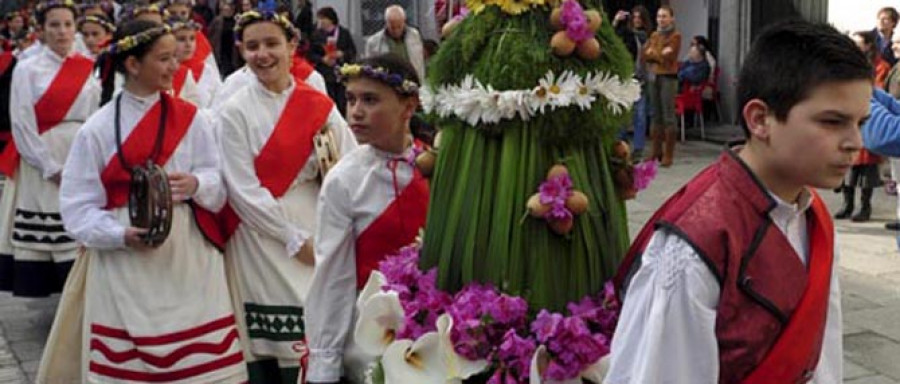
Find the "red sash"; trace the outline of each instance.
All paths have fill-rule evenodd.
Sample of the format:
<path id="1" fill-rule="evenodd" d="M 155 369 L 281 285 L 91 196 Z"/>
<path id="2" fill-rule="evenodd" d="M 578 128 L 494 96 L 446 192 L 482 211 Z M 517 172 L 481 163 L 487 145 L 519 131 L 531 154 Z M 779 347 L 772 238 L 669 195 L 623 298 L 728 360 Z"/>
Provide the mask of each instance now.
<path id="1" fill-rule="evenodd" d="M 48 88 L 34 106 L 37 123 L 38 133 L 43 134 L 62 122 L 77 99 L 90 75 L 93 68 L 93 61 L 79 54 L 74 54 L 66 58 Z M 14 141 L 10 141 L 0 156 L 0 171 L 8 176 L 13 176 L 18 166 L 20 157 Z"/>
<path id="2" fill-rule="evenodd" d="M 195 35 L 196 47 L 194 55 L 188 60 L 199 62 L 203 64 L 212 51 L 212 47 L 210 43 L 202 31 L 197 31 Z M 199 73 L 195 75 L 195 80 L 199 80 Z"/>
<path id="3" fill-rule="evenodd" d="M 373 221 L 356 239 L 356 265 L 357 289 L 362 289 L 367 281 L 371 271 L 378 269 L 378 263 L 401 248 L 413 243 L 420 228 L 425 225 L 426 216 L 429 199 L 429 187 L 427 181 L 418 170 L 414 170 L 414 176 L 410 183 L 403 189 L 378 218 Z"/>
<path id="4" fill-rule="evenodd" d="M 187 75 L 189 68 L 183 62 L 176 71 L 173 76 L 173 94 L 177 97 L 181 97 L 181 92 L 186 81 Z"/>
<path id="5" fill-rule="evenodd" d="M 290 71 L 294 77 L 297 82 L 305 82 L 310 75 L 314 69 L 304 58 L 299 55 L 295 53 L 293 57 L 292 64 Z"/>
<path id="6" fill-rule="evenodd" d="M 154 160 L 156 164 L 165 165 L 187 132 L 198 109 L 190 103 L 164 93 L 160 96 L 166 99 L 168 109 L 166 121 L 166 131 L 160 152 Z M 122 145 L 126 162 L 130 165 L 144 164 L 151 154 L 157 135 L 157 130 L 161 116 L 161 105 L 158 101 L 138 123 Z M 102 172 L 101 179 L 107 193 L 107 204 L 105 209 L 112 209 L 124 206 L 128 202 L 130 183 L 130 171 L 123 168 L 117 156 L 113 156 Z M 189 200 L 196 221 L 202 233 L 212 243 L 218 247 L 216 240 L 221 238 L 221 229 L 213 214 Z"/>
<path id="7" fill-rule="evenodd" d="M 166 130 L 160 153 L 153 159 L 156 164 L 165 165 L 187 132 L 194 118 L 197 109 L 191 104 L 163 93 L 161 97 L 166 99 L 168 111 L 165 124 Z M 161 103 L 157 102 L 142 118 L 122 144 L 122 149 L 127 163 L 132 166 L 144 164 L 151 154 L 156 140 L 161 114 Z M 112 209 L 124 206 L 128 201 L 131 177 L 129 170 L 123 168 L 117 155 L 111 158 L 101 174 L 101 180 L 107 192 L 107 203 L 104 209 Z"/>
<path id="8" fill-rule="evenodd" d="M 4 74 L 8 68 L 9 68 L 13 61 L 14 57 L 11 51 L 0 53 L 0 75 Z"/>
<path id="9" fill-rule="evenodd" d="M 267 189 L 276 198 L 281 198 L 304 166 L 313 150 L 313 137 L 325 124 L 334 105 L 328 97 L 301 82 L 296 82 L 295 88 L 287 101 L 275 128 L 254 162 L 256 174 L 262 186 Z M 241 221 L 239 217 L 227 203 L 218 215 L 224 227 L 223 244 L 233 235 Z"/>
<path id="10" fill-rule="evenodd" d="M 822 347 L 830 296 L 830 286 L 833 270 L 833 253 L 834 249 L 833 224 L 827 209 L 819 196 L 813 192 L 812 214 L 808 229 L 810 244 L 809 279 L 804 295 L 779 338 L 766 356 L 751 374 L 744 380 L 744 384 L 785 383 L 806 382 L 812 378 L 812 373 L 818 362 Z"/>

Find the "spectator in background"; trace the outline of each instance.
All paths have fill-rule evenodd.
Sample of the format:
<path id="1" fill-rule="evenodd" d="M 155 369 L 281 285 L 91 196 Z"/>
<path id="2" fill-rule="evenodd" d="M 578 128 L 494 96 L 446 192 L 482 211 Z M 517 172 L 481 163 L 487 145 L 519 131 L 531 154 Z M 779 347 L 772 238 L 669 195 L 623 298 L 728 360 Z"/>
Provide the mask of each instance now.
<path id="1" fill-rule="evenodd" d="M 215 15 L 213 11 L 208 3 L 208 0 L 195 0 L 192 10 L 193 14 L 201 18 L 204 26 L 209 26 L 213 19 Z"/>
<path id="2" fill-rule="evenodd" d="M 612 22 L 618 36 L 622 39 L 633 58 L 635 71 L 634 76 L 641 84 L 641 98 L 634 104 L 633 133 L 632 144 L 633 150 L 632 155 L 634 159 L 640 159 L 645 145 L 646 134 L 649 123 L 648 98 L 647 75 L 648 71 L 647 64 L 643 59 L 643 48 L 653 30 L 653 26 L 649 12 L 643 5 L 633 7 L 630 13 L 626 11 L 619 11 Z"/>
<path id="3" fill-rule="evenodd" d="M 310 38 L 315 30 L 315 24 L 313 21 L 313 7 L 310 0 L 298 0 L 297 7 L 297 14 L 293 24 L 300 30 L 302 35 L 301 40 Z"/>
<path id="4" fill-rule="evenodd" d="M 894 65 L 885 80 L 884 90 L 896 99 L 900 99 L 900 63 Z M 900 180 L 900 158 L 896 157 L 889 157 L 891 176 L 891 180 L 884 186 L 888 194 L 897 196 L 897 185 Z M 887 230 L 900 231 L 900 214 L 900 196 L 898 196 L 898 202 L 896 216 L 897 219 L 889 221 L 884 225 Z M 892 49 L 895 57 L 900 57 L 900 36 L 895 35 L 892 44 Z"/>
<path id="5" fill-rule="evenodd" d="M 678 59 L 681 41 L 681 34 L 676 29 L 673 9 L 669 6 L 663 4 L 657 12 L 657 29 L 650 37 L 643 49 L 643 56 L 645 61 L 649 66 L 648 80 L 649 85 L 650 105 L 652 109 L 652 117 L 651 136 L 653 143 L 651 158 L 660 159 L 660 165 L 664 167 L 672 166 L 677 132 L 676 127 L 675 100 L 678 84 Z M 662 148 L 665 140 L 665 149 Z"/>
<path id="6" fill-rule="evenodd" d="M 880 185 L 879 165 L 882 161 L 881 157 L 863 148 L 855 159 L 852 167 L 840 189 L 843 194 L 843 204 L 840 211 L 834 214 L 836 219 L 850 219 L 854 222 L 865 222 L 869 220 L 871 215 L 871 201 L 874 188 Z M 888 65 L 881 57 L 876 41 L 877 32 L 873 31 L 855 32 L 851 37 L 870 62 L 874 69 L 874 81 L 876 89 L 883 89 L 885 79 L 890 69 Z M 859 211 L 853 215 L 854 207 L 855 193 L 858 186 L 861 190 Z"/>
<path id="7" fill-rule="evenodd" d="M 255 8 L 256 3 L 250 0 L 239 0 L 240 8 L 236 14 L 240 14 L 248 11 L 254 8 Z"/>
<path id="8" fill-rule="evenodd" d="M 678 79 L 680 85 L 686 83 L 690 86 L 702 86 L 708 81 L 710 72 L 710 66 L 706 59 L 706 51 L 702 46 L 692 42 L 690 49 L 686 58 L 679 66 Z"/>
<path id="9" fill-rule="evenodd" d="M 14 11 L 5 15 L 5 27 L 0 32 L 0 36 L 7 40 L 11 41 L 15 44 L 16 41 L 23 40 L 27 35 L 27 30 L 24 15 L 18 11 Z"/>
<path id="10" fill-rule="evenodd" d="M 385 28 L 369 37 L 365 47 L 365 58 L 381 54 L 392 53 L 410 62 L 416 70 L 419 79 L 425 79 L 425 72 L 423 40 L 418 30 L 407 25 L 407 18 L 404 9 L 398 5 L 393 5 L 386 8 L 385 13 Z"/>
<path id="11" fill-rule="evenodd" d="M 891 43 L 895 29 L 900 19 L 900 15 L 894 7 L 885 7 L 879 10 L 877 18 L 877 27 L 872 31 L 875 35 L 877 49 L 883 59 L 887 62 L 889 66 L 894 66 L 898 60 L 891 48 Z"/>
<path id="12" fill-rule="evenodd" d="M 709 81 L 712 82 L 715 80 L 713 78 L 717 63 L 717 61 L 712 51 L 712 45 L 706 37 L 701 35 L 698 35 L 693 37 L 691 44 L 692 46 L 696 45 L 701 47 L 704 51 L 704 57 L 707 62 L 709 66 L 710 71 L 709 76 Z"/>
<path id="13" fill-rule="evenodd" d="M 346 109 L 345 94 L 345 89 L 343 85 L 337 78 L 334 70 L 345 63 L 355 61 L 356 55 L 356 49 L 350 31 L 340 25 L 337 14 L 332 7 L 322 7 L 316 13 L 318 29 L 312 33 L 309 54 L 309 59 L 314 64 L 315 68 L 325 79 L 329 95 L 338 107 L 343 116 Z"/>
<path id="14" fill-rule="evenodd" d="M 219 3 L 219 13 L 212 21 L 209 26 L 207 33 L 214 52 L 219 69 L 222 75 L 226 77 L 237 69 L 243 66 L 243 61 L 235 44 L 234 34 L 235 22 L 235 4 L 234 0 L 221 0 Z"/>

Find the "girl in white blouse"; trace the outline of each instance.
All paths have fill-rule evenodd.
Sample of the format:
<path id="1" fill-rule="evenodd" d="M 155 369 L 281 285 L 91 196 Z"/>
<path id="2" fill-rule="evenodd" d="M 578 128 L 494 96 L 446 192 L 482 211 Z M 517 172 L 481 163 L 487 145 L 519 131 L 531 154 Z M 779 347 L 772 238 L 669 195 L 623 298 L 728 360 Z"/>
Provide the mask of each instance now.
<path id="1" fill-rule="evenodd" d="M 200 212 L 220 210 L 226 198 L 216 146 L 208 120 L 191 104 L 167 94 L 178 63 L 175 54 L 175 39 L 166 25 L 136 19 L 118 29 L 108 54 L 100 58 L 125 76 L 124 89 L 93 115 L 78 132 L 62 174 L 61 211 L 66 228 L 88 248 L 85 255 L 79 257 L 75 270 L 85 272 L 70 277 L 60 308 L 70 308 L 78 280 L 83 284 L 83 313 L 62 310 L 57 314 L 42 364 L 43 382 L 98 382 L 245 383 L 246 371 L 235 317 L 231 304 L 222 255 L 205 237 L 206 229 L 195 222 Z M 147 228 L 137 227 L 130 218 L 129 198 L 144 201 L 132 191 L 133 173 L 149 162 L 165 169 L 171 191 L 171 230 L 161 243 L 150 242 Z M 73 348 L 53 335 L 63 335 L 83 321 L 81 358 L 68 359 L 55 352 Z M 78 376 L 58 371 L 73 361 L 82 361 Z"/>
<path id="2" fill-rule="evenodd" d="M 312 237 L 316 229 L 316 203 L 322 174 L 313 145 L 314 137 L 326 129 L 338 152 L 347 153 L 356 147 L 356 142 L 333 102 L 320 92 L 297 81 L 290 73 L 296 30 L 285 17 L 273 13 L 250 11 L 239 16 L 236 37 L 247 65 L 254 74 L 250 84 L 239 89 L 221 108 L 219 133 L 225 181 L 228 188 L 229 205 L 223 212 L 229 237 L 226 247 L 226 260 L 234 285 L 235 308 L 244 312 L 239 318 L 245 320 L 250 379 L 252 383 L 296 382 L 301 358 L 305 350 L 303 316 L 308 313 L 305 308 L 308 288 L 313 275 Z"/>
<path id="3" fill-rule="evenodd" d="M 38 4 L 36 16 L 42 30 L 45 46 L 39 53 L 18 63 L 14 69 L 10 99 L 10 113 L 13 140 L 0 157 L 0 171 L 10 178 L 4 191 L 2 209 L 4 226 L 0 233 L 8 246 L 0 246 L 0 252 L 7 251 L 0 255 L 0 288 L 11 290 L 17 295 L 39 297 L 60 291 L 75 257 L 78 245 L 72 235 L 65 230 L 59 212 L 59 186 L 62 168 L 69 151 L 75 133 L 97 108 L 100 92 L 99 84 L 91 75 L 94 61 L 74 51 L 76 12 L 73 3 L 52 1 Z"/>

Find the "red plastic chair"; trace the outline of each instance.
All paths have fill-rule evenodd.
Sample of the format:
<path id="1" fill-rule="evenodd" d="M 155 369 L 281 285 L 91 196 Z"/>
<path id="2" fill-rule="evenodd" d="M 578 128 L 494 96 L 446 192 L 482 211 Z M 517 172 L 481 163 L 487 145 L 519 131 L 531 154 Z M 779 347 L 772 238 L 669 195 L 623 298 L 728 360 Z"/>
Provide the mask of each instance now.
<path id="1" fill-rule="evenodd" d="M 685 141 L 685 112 L 694 112 L 695 118 L 700 120 L 701 138 L 705 140 L 705 124 L 703 114 L 703 105 L 702 92 L 705 85 L 694 86 L 690 85 L 685 81 L 682 85 L 682 91 L 676 96 L 675 103 L 675 107 L 676 115 L 680 116 L 680 121 L 681 141 Z"/>

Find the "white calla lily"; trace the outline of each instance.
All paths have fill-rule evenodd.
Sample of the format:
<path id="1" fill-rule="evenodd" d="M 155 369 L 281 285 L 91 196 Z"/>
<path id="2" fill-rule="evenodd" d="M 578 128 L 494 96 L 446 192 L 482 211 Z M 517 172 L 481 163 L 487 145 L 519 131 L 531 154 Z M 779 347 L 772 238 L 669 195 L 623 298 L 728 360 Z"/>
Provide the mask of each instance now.
<path id="1" fill-rule="evenodd" d="M 367 300 L 377 293 L 382 292 L 382 288 L 387 282 L 385 277 L 379 270 L 373 270 L 370 274 L 370 276 L 362 290 L 359 294 L 357 299 L 356 306 L 358 311 L 361 312 Z"/>
<path id="2" fill-rule="evenodd" d="M 373 295 L 364 303 L 359 315 L 354 334 L 356 344 L 365 352 L 375 356 L 382 355 L 390 344 L 394 341 L 396 333 L 404 325 L 404 313 L 397 292 L 378 292 Z"/>
<path id="3" fill-rule="evenodd" d="M 443 354 L 444 363 L 446 368 L 448 378 L 466 379 L 485 370 L 489 366 L 489 362 L 483 359 L 476 361 L 469 360 L 455 352 L 450 336 L 450 332 L 453 325 L 453 321 L 451 316 L 447 314 L 443 314 L 436 321 L 437 332 L 439 336 L 441 350 Z"/>
<path id="4" fill-rule="evenodd" d="M 384 371 L 386 384 L 400 383 L 435 384 L 460 383 L 460 380 L 448 380 L 440 346 L 439 335 L 435 332 L 430 332 L 423 335 L 414 342 L 410 340 L 397 340 L 388 347 L 382 357 L 382 364 Z"/>
<path id="5" fill-rule="evenodd" d="M 581 377 L 571 379 L 562 381 L 555 381 L 543 378 L 543 375 L 550 361 L 550 356 L 545 346 L 541 344 L 536 350 L 533 356 L 530 372 L 529 383 L 532 384 L 582 384 Z"/>
<path id="6" fill-rule="evenodd" d="M 597 384 L 602 384 L 605 377 L 609 369 L 610 363 L 610 354 L 607 354 L 599 359 L 593 364 L 584 370 L 581 375 L 582 378 L 587 379 Z"/>

